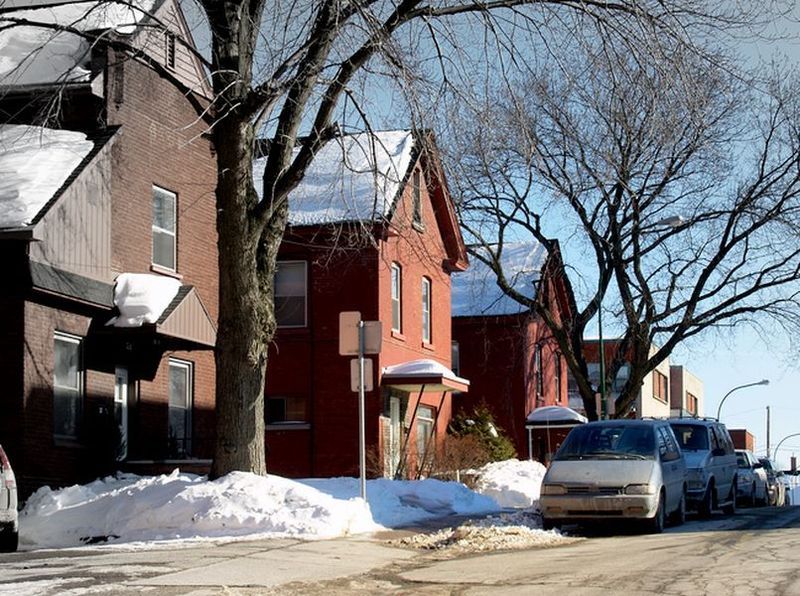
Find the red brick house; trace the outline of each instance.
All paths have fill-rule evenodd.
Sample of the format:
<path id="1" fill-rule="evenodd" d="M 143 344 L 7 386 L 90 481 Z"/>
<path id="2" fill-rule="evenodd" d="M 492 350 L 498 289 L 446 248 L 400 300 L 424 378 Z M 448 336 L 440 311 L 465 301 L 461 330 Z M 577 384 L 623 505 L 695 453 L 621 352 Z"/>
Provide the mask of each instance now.
<path id="1" fill-rule="evenodd" d="M 481 261 L 473 259 L 468 271 L 453 276 L 453 332 L 454 370 L 471 380 L 470 393 L 457 398 L 457 407 L 467 414 L 485 404 L 494 416 L 496 422 L 511 438 L 521 459 L 531 457 L 543 460 L 548 451 L 546 437 L 538 431 L 529 437 L 526 425 L 527 417 L 539 407 L 567 405 L 566 364 L 544 322 L 502 292 L 497 285 L 495 274 Z M 504 244 L 501 259 L 504 275 L 521 294 L 533 298 L 537 295 L 550 302 L 561 316 L 568 316 L 568 305 L 564 298 L 559 272 L 562 265 L 558 255 L 549 254 L 543 245 L 531 243 Z"/>
<path id="2" fill-rule="evenodd" d="M 213 434 L 214 367 L 213 356 L 217 302 L 214 153 L 209 145 L 190 99 L 203 102 L 210 94 L 200 63 L 175 38 L 192 39 L 176 1 L 157 1 L 153 10 L 159 22 L 170 24 L 167 32 L 158 27 L 115 27 L 147 18 L 128 7 L 116 14 L 90 2 L 25 11 L 23 17 L 35 21 L 74 23 L 132 42 L 197 93 L 189 98 L 140 60 L 119 54 L 102 42 L 90 44 L 74 34 L 46 32 L 48 43 L 40 45 L 42 30 L 19 26 L 0 32 L 0 172 L 0 250 L 7 274 L 0 293 L 0 307 L 5 316 L 0 341 L 0 369 L 6 384 L 0 400 L 0 439 L 15 468 L 23 495 L 44 484 L 56 486 L 90 479 L 117 466 L 147 472 L 210 457 Z M 37 125 L 57 92 L 60 106 L 46 128 Z"/>
<path id="3" fill-rule="evenodd" d="M 427 474 L 451 416 L 453 391 L 466 391 L 468 383 L 451 372 L 450 274 L 467 268 L 465 249 L 431 135 L 417 132 L 391 131 L 371 134 L 343 135 L 329 141 L 314 161 L 301 184 L 290 196 L 290 224 L 280 251 L 275 293 L 279 328 L 270 355 L 266 386 L 267 465 L 270 472 L 294 477 L 358 475 L 358 401 L 350 382 L 350 358 L 338 354 L 339 312 L 359 311 L 363 320 L 382 322 L 382 350 L 372 358 L 372 390 L 366 394 L 366 442 L 370 475 L 414 477 Z"/>

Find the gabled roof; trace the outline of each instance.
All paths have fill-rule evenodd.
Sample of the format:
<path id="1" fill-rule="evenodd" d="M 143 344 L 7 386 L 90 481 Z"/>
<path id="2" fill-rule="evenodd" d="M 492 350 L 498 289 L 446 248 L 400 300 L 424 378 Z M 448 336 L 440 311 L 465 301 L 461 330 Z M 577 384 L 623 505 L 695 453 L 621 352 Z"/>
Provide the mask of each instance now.
<path id="1" fill-rule="evenodd" d="M 309 166 L 302 180 L 289 196 L 290 209 L 289 220 L 290 225 L 314 225 L 354 221 L 381 221 L 389 217 L 412 162 L 415 149 L 415 135 L 409 130 L 398 130 L 337 136 L 326 143 Z M 263 183 L 262 177 L 266 157 L 254 161 L 254 180 L 257 190 L 261 194 Z"/>
<path id="2" fill-rule="evenodd" d="M 470 267 L 464 272 L 453 275 L 451 295 L 452 305 L 452 317 L 513 315 L 528 311 L 523 305 L 506 295 L 497 284 L 497 276 L 488 265 L 476 258 L 470 261 Z M 537 283 L 541 277 L 548 258 L 548 252 L 544 246 L 535 241 L 521 243 L 504 243 L 500 257 L 502 271 L 508 282 L 517 292 L 531 299 L 536 297 Z"/>
<path id="3" fill-rule="evenodd" d="M 159 2 L 159 0 L 133 0 L 123 3 L 92 0 L 67 3 L 0 14 L 0 86 L 22 86 L 88 82 L 91 74 L 91 42 L 76 33 L 40 26 L 16 25 L 21 21 L 56 25 L 70 28 L 83 32 L 112 29 L 119 34 L 129 34 L 135 31 L 136 27 Z"/>
<path id="4" fill-rule="evenodd" d="M 0 229 L 19 228 L 34 224 L 46 209 L 51 200 L 55 199 L 72 178 L 80 171 L 107 139 L 89 140 L 85 134 L 79 132 L 24 125 L 0 125 Z"/>

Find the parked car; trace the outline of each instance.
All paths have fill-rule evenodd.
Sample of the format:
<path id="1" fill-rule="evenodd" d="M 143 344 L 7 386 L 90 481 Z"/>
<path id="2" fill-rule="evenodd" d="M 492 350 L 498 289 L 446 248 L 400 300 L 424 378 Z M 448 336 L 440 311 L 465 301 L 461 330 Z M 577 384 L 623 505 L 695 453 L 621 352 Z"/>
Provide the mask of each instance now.
<path id="1" fill-rule="evenodd" d="M 0 552 L 11 552 L 16 551 L 18 544 L 18 514 L 17 510 L 18 502 L 16 479 L 8 458 L 0 444 Z"/>
<path id="2" fill-rule="evenodd" d="M 737 482 L 737 498 L 741 501 L 746 502 L 752 505 L 766 505 L 769 495 L 767 474 L 761 463 L 751 451 L 745 450 L 736 450 L 737 463 L 738 467 Z"/>
<path id="3" fill-rule="evenodd" d="M 769 494 L 768 503 L 772 506 L 783 506 L 785 499 L 785 486 L 778 478 L 778 471 L 776 467 L 768 457 L 763 457 L 758 459 L 762 464 L 768 479 L 768 488 Z"/>
<path id="4" fill-rule="evenodd" d="M 685 457 L 687 469 L 687 505 L 689 509 L 697 511 L 701 517 L 709 517 L 714 509 L 721 508 L 727 514 L 735 514 L 736 506 L 737 476 L 738 469 L 733 443 L 725 425 L 713 419 L 677 418 L 669 421 Z"/>
<path id="5" fill-rule="evenodd" d="M 673 432 L 665 421 L 653 420 L 609 420 L 593 422 L 575 427 L 569 434 L 555 455 L 543 479 L 540 503 L 544 528 L 560 527 L 563 523 L 583 523 L 614 519 L 631 519 L 641 521 L 650 532 L 662 532 L 668 515 L 675 524 L 684 523 L 686 508 L 686 466 Z"/>

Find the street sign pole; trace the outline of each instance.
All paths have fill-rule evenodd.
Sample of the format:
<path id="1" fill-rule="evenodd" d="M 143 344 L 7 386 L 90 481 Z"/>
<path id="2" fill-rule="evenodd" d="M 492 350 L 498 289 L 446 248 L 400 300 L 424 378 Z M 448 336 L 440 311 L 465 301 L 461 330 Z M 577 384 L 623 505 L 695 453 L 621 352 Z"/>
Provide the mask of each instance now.
<path id="1" fill-rule="evenodd" d="M 365 377 L 364 373 L 365 365 L 365 325 L 363 320 L 358 321 L 358 360 L 359 364 L 358 368 L 359 376 L 358 390 L 359 398 L 359 457 L 360 479 L 360 494 L 362 499 L 366 501 L 366 472 L 365 419 Z"/>

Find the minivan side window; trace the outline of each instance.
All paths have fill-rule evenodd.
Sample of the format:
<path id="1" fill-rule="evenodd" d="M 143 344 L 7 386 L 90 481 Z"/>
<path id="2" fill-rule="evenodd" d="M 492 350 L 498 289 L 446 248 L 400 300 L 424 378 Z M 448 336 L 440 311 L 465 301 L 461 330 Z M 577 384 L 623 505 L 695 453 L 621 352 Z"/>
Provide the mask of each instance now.
<path id="1" fill-rule="evenodd" d="M 678 448 L 673 435 L 669 428 L 665 427 L 658 427 L 659 435 L 659 449 L 663 461 L 672 461 L 679 458 Z"/>
<path id="2" fill-rule="evenodd" d="M 724 448 L 722 443 L 719 439 L 717 432 L 717 430 L 713 428 L 710 428 L 711 442 L 711 449 L 712 451 L 719 448 Z"/>

